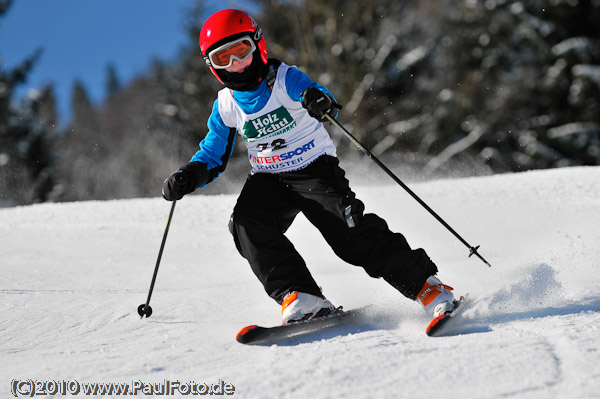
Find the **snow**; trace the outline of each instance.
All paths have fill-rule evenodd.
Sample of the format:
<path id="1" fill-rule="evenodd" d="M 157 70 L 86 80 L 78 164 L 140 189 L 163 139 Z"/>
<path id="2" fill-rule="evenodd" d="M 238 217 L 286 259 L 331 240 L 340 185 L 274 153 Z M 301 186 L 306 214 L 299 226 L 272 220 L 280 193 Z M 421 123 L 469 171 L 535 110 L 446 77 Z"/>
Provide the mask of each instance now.
<path id="1" fill-rule="evenodd" d="M 145 302 L 170 206 L 162 198 L 40 205 L 0 209 L 0 359 L 0 396 L 8 398 L 12 379 L 61 380 L 84 382 L 161 382 L 165 380 L 216 383 L 220 380 L 235 386 L 234 398 L 409 398 L 434 396 L 476 398 L 594 398 L 600 391 L 600 246 L 600 167 L 577 167 L 494 176 L 413 183 L 410 187 L 432 207 L 493 265 L 490 269 L 477 259 L 432 217 L 396 185 L 353 187 L 368 209 L 385 218 L 393 230 L 402 232 L 414 247 L 424 247 L 440 268 L 439 278 L 458 293 L 469 292 L 470 303 L 450 337 L 430 338 L 423 333 L 427 318 L 422 309 L 382 281 L 369 278 L 363 270 L 340 262 L 305 218 L 299 217 L 288 233 L 330 301 L 347 309 L 373 303 L 373 316 L 359 325 L 343 327 L 279 345 L 247 347 L 234 341 L 238 329 L 249 324 L 277 324 L 280 319 L 280 308 L 266 296 L 243 258 L 238 255 L 226 226 L 237 196 L 188 196 L 177 204 L 152 299 L 153 317 L 141 320 L 135 309 Z"/>

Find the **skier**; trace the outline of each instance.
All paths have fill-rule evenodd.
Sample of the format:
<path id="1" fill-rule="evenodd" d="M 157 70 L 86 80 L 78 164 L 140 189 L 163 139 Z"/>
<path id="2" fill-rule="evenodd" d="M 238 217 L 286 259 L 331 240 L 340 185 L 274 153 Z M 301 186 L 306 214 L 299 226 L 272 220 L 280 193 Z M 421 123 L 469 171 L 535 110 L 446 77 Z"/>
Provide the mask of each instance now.
<path id="1" fill-rule="evenodd" d="M 327 113 L 335 118 L 340 107 L 328 89 L 315 82 L 295 67 L 267 57 L 267 49 L 262 30 L 246 12 L 228 8 L 211 15 L 200 29 L 199 44 L 205 61 L 214 75 L 226 87 L 219 91 L 207 124 L 209 130 L 191 161 L 166 179 L 163 186 L 163 197 L 170 201 L 179 200 L 185 195 L 212 182 L 226 167 L 237 133 L 245 141 L 252 170 L 239 196 L 229 223 L 229 228 L 238 251 L 245 258 L 269 295 L 282 306 L 282 325 L 328 314 L 337 309 L 323 295 L 301 256 L 284 234 L 300 211 L 318 229 L 337 255 L 346 262 L 363 267 L 371 277 L 382 278 L 408 298 L 419 302 L 433 318 L 428 329 L 454 307 L 452 288 L 441 283 L 436 276 L 437 268 L 423 249 L 411 249 L 403 235 L 391 232 L 384 220 L 374 214 L 364 213 L 364 205 L 352 191 L 336 156 L 336 148 L 322 123 Z"/>

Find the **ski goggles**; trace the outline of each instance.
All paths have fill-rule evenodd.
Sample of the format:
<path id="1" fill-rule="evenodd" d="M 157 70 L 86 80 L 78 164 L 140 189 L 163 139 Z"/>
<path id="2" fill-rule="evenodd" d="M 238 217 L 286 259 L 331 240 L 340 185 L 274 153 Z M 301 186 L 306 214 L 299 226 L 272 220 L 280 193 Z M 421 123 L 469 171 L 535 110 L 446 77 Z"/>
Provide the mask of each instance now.
<path id="1" fill-rule="evenodd" d="M 225 69 L 231 67 L 234 59 L 241 62 L 244 61 L 250 57 L 256 48 L 256 46 L 249 36 L 245 36 L 238 39 L 218 47 L 208 53 L 208 58 L 210 61 L 212 67 L 216 69 Z"/>

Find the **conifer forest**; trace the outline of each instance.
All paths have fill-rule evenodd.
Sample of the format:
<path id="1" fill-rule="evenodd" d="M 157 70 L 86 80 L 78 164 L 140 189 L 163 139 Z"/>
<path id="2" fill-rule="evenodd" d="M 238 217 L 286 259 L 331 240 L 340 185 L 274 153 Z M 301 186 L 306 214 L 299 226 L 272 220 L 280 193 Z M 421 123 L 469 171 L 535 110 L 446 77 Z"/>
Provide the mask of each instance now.
<path id="1" fill-rule="evenodd" d="M 269 56 L 297 66 L 314 80 L 328 87 L 342 106 L 337 119 L 377 156 L 403 176 L 427 178 L 482 175 L 581 165 L 600 165 L 600 0 L 372 0 L 366 1 L 322 0 L 256 0 L 254 17 L 264 31 Z M 32 47 L 30 55 L 15 68 L 0 67 L 0 207 L 46 202 L 159 197 L 163 180 L 192 157 L 207 131 L 206 122 L 221 85 L 206 67 L 198 46 L 198 32 L 208 14 L 205 2 L 199 1 L 181 12 L 181 29 L 189 34 L 189 42 L 174 62 L 155 61 L 147 74 L 122 83 L 114 66 L 106 65 L 106 96 L 100 105 L 90 101 L 85 84 L 74 80 L 71 90 L 71 120 L 59 125 L 53 86 L 40 87 L 19 99 L 15 93 L 45 53 Z M 225 192 L 243 181 L 249 170 L 243 142 L 238 139 L 227 171 L 202 194 Z M 338 147 L 338 155 L 346 162 L 362 155 L 332 126 L 328 128 Z M 0 22 L 11 6 L 11 0 L 0 0 Z"/>

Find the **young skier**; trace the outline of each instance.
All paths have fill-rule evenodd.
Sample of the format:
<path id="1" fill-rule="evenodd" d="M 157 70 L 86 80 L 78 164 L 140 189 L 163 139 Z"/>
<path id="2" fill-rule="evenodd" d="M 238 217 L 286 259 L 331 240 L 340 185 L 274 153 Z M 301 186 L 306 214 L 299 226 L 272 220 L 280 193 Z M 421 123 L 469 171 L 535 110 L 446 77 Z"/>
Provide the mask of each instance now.
<path id="1" fill-rule="evenodd" d="M 237 133 L 245 141 L 252 169 L 234 208 L 229 225 L 237 249 L 248 262 L 269 296 L 282 305 L 283 324 L 324 315 L 336 310 L 331 302 L 325 298 L 300 255 L 284 234 L 300 211 L 318 229 L 337 255 L 346 262 L 363 267 L 371 277 L 382 278 L 408 298 L 419 302 L 433 318 L 428 331 L 455 306 L 451 289 L 434 276 L 438 269 L 423 249 L 411 249 L 403 235 L 391 232 L 384 220 L 374 214 L 365 214 L 363 204 L 352 191 L 336 156 L 336 149 L 322 123 L 326 114 L 335 116 L 339 107 L 329 90 L 315 82 L 295 67 L 267 57 L 267 49 L 262 30 L 248 14 L 241 10 L 227 9 L 213 14 L 202 27 L 199 39 L 202 54 L 211 71 L 226 88 L 219 91 L 207 124 L 209 130 L 191 161 L 166 179 L 163 186 L 163 197 L 172 202 L 216 179 L 225 170 Z"/>

